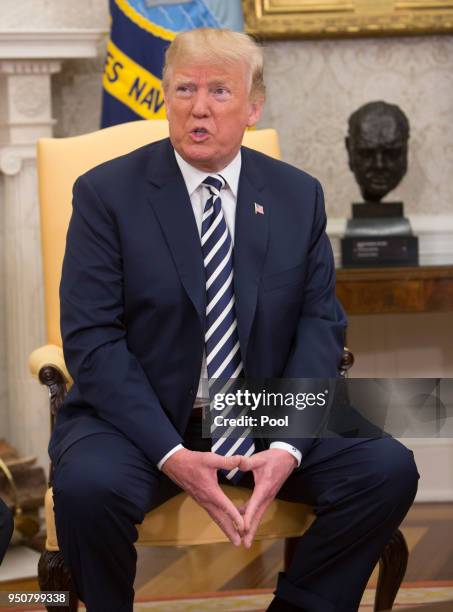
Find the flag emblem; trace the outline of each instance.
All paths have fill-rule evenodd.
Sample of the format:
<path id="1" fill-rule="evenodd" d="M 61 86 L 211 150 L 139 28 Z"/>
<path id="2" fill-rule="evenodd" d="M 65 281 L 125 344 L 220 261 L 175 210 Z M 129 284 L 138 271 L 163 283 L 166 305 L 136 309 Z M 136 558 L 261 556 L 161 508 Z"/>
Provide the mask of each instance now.
<path id="1" fill-rule="evenodd" d="M 259 214 L 264 215 L 264 210 L 263 206 L 255 202 L 254 204 L 254 208 L 255 214 Z"/>

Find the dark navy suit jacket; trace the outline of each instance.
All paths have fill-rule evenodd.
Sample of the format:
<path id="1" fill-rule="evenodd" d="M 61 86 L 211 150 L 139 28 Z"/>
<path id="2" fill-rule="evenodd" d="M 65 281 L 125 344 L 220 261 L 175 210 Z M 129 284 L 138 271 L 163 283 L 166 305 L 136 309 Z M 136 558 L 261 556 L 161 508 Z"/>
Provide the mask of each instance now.
<path id="1" fill-rule="evenodd" d="M 205 280 L 200 240 L 189 196 L 168 138 L 100 165 L 80 177 L 74 185 L 73 212 L 68 231 L 60 291 L 62 339 L 66 364 L 74 380 L 60 413 L 48 448 L 54 462 L 76 440 L 97 432 L 122 432 L 155 464 L 182 439 L 198 388 L 204 344 Z M 301 170 L 243 147 L 235 223 L 234 280 L 239 339 L 246 376 L 256 378 L 336 377 L 342 354 L 345 317 L 335 297 L 335 273 L 330 243 L 325 232 L 326 220 L 322 190 L 318 181 Z M 288 440 L 306 454 L 314 439 Z M 255 202 L 262 206 L 265 214 L 255 214 Z"/>

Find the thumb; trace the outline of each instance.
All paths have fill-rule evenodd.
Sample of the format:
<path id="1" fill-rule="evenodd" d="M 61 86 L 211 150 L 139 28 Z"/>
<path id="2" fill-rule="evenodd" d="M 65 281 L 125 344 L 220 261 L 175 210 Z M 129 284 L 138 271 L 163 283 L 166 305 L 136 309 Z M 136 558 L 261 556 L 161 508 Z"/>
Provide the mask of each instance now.
<path id="1" fill-rule="evenodd" d="M 246 512 L 248 504 L 248 502 L 247 502 L 239 507 L 238 506 L 238 510 L 241 515 L 244 515 Z"/>
<path id="2" fill-rule="evenodd" d="M 212 452 L 213 458 L 212 464 L 214 468 L 221 469 L 229 471 L 239 466 L 240 461 L 241 457 L 237 455 L 228 456 L 220 455 Z"/>
<path id="3" fill-rule="evenodd" d="M 242 456 L 240 456 L 240 460 L 238 466 L 241 471 L 251 471 L 255 466 L 256 461 L 254 457 Z"/>

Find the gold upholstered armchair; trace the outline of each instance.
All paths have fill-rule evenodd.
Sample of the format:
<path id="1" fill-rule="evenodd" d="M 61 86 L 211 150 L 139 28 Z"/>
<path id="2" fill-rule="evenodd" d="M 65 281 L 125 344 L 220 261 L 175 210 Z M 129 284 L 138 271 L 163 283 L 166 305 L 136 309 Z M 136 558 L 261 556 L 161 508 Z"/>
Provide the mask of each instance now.
<path id="1" fill-rule="evenodd" d="M 36 349 L 30 356 L 31 373 L 49 389 L 51 429 L 53 428 L 56 415 L 72 382 L 64 361 L 59 324 L 59 285 L 67 228 L 71 213 L 72 185 L 78 176 L 98 164 L 168 135 L 167 121 L 135 121 L 81 136 L 61 139 L 41 139 L 38 144 L 38 167 L 42 247 L 44 274 L 47 345 Z M 227 538 L 216 524 L 209 520 L 205 511 L 185 493 L 181 493 L 148 514 L 138 529 L 138 546 L 179 546 L 226 542 Z M 315 517 L 312 508 L 275 499 L 264 516 L 256 536 L 256 540 L 285 539 L 285 567 L 290 563 L 293 551 L 300 537 L 309 527 Z M 45 590 L 64 590 L 70 592 L 70 611 L 77 610 L 77 598 L 69 574 L 59 550 L 54 519 L 52 491 L 52 465 L 45 502 L 45 511 L 47 535 L 46 548 L 41 557 L 38 569 L 40 589 Z M 374 610 L 390 609 L 403 578 L 407 561 L 407 547 L 401 533 L 397 531 L 387 546 L 380 561 L 379 577 Z M 268 129 L 246 132 L 243 144 L 275 157 L 280 156 L 277 132 Z M 237 487 L 225 486 L 224 490 L 237 506 L 242 505 L 250 495 L 250 491 Z M 352 364 L 352 355 L 346 351 L 342 366 L 343 375 Z"/>

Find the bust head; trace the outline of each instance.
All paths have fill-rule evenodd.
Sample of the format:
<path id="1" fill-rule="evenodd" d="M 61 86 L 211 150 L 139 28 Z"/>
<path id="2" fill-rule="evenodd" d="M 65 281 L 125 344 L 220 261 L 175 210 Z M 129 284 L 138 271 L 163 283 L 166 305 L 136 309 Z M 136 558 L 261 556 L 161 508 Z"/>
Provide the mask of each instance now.
<path id="1" fill-rule="evenodd" d="M 346 138 L 346 146 L 349 158 L 349 165 L 355 177 L 365 201 L 378 202 L 399 184 L 407 170 L 407 154 L 409 134 L 409 123 L 407 117 L 399 107 L 382 101 L 368 103 L 361 107 L 352 114 L 349 119 L 349 132 Z"/>

